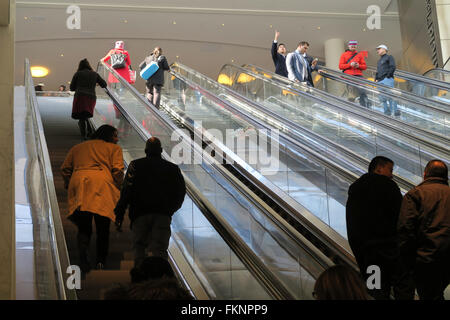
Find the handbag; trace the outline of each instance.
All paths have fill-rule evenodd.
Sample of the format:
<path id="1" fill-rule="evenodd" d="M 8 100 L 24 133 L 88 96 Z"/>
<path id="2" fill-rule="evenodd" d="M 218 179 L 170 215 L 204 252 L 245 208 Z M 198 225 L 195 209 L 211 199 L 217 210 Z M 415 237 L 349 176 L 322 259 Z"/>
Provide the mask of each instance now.
<path id="1" fill-rule="evenodd" d="M 111 54 L 111 67 L 114 69 L 119 69 L 124 68 L 126 67 L 126 63 L 125 58 L 126 60 L 126 55 L 122 53 L 115 53 Z"/>
<path id="2" fill-rule="evenodd" d="M 157 62 L 156 61 L 152 61 L 151 63 L 146 65 L 140 72 L 140 76 L 145 80 L 148 80 L 159 68 L 159 66 Z"/>

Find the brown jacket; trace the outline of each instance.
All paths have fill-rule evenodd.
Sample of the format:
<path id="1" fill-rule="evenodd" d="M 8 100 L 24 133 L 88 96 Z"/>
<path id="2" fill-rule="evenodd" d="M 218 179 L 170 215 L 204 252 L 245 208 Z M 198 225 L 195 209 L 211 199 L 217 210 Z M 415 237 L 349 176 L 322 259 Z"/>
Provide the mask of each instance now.
<path id="1" fill-rule="evenodd" d="M 87 211 L 107 217 L 115 222 L 114 208 L 119 198 L 120 194 L 119 188 L 123 180 L 123 168 L 124 170 L 122 150 L 119 145 L 96 139 L 81 143 L 71 148 L 61 168 L 61 172 L 68 190 L 68 215 L 74 214 L 74 210 Z"/>
<path id="2" fill-rule="evenodd" d="M 450 188 L 446 180 L 438 178 L 429 178 L 408 192 L 404 197 L 398 222 L 398 236 L 401 255 L 410 266 L 417 262 L 422 263 L 426 263 L 450 261 Z"/>

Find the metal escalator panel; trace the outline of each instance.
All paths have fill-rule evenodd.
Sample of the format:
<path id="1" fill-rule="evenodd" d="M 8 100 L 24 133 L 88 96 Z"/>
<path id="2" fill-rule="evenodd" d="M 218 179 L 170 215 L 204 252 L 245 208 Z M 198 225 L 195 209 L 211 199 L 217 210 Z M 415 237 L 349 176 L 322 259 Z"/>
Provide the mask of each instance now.
<path id="1" fill-rule="evenodd" d="M 431 84 L 423 81 L 413 80 L 409 81 L 408 79 L 397 77 L 397 81 L 395 83 L 395 88 L 391 88 L 379 83 L 376 83 L 372 77 L 368 80 L 362 77 L 356 77 L 321 66 L 322 76 L 326 78 L 331 78 L 336 81 L 353 82 L 357 85 L 367 87 L 375 87 L 379 92 L 379 94 L 384 93 L 388 94 L 390 92 L 393 94 L 398 95 L 412 102 L 417 102 L 426 106 L 430 106 L 443 111 L 450 111 L 450 99 L 449 88 L 445 85 Z"/>
<path id="2" fill-rule="evenodd" d="M 403 94 L 387 87 L 383 89 L 373 86 L 361 86 L 355 76 L 343 78 L 330 73 L 316 74 L 313 77 L 315 84 L 315 88 L 304 88 L 303 86 L 295 84 L 286 78 L 278 76 L 268 71 L 252 65 L 249 65 L 244 67 L 263 76 L 270 75 L 273 80 L 320 98 L 326 96 L 337 101 L 351 102 L 350 106 L 357 112 L 385 121 L 388 120 L 397 126 L 402 127 L 402 123 L 406 124 L 405 129 L 418 136 L 428 137 L 429 140 L 443 141 L 443 145 L 448 145 L 448 138 L 450 135 L 450 107 L 446 106 L 442 110 L 442 104 L 437 107 L 433 106 L 433 102 L 425 105 L 418 102 L 418 101 L 405 98 Z M 385 113 L 385 106 L 390 107 L 395 103 L 400 114 L 396 116 L 391 108 L 391 114 Z M 363 106 L 365 99 L 368 103 Z"/>
<path id="3" fill-rule="evenodd" d="M 386 155 L 396 163 L 396 174 L 409 182 L 409 186 L 413 186 L 421 181 L 423 167 L 426 163 L 422 163 L 423 159 L 431 160 L 436 154 L 429 154 L 414 142 L 388 132 L 382 132 L 364 122 L 349 116 L 342 112 L 337 111 L 331 106 L 297 93 L 288 91 L 274 84 L 252 76 L 249 72 L 231 66 L 227 66 L 221 71 L 221 75 L 226 74 L 233 82 L 232 88 L 245 97 L 265 106 L 271 111 L 308 130 L 328 139 L 338 145 L 343 145 L 368 163 L 375 155 Z M 233 103 L 245 106 L 245 102 L 236 102 L 234 98 L 229 98 L 223 88 L 219 84 L 208 81 L 204 77 L 198 83 Z M 202 76 L 183 66 L 179 66 L 180 72 L 186 74 L 195 81 Z"/>
<path id="4" fill-rule="evenodd" d="M 213 161 L 210 156 L 198 152 L 198 148 L 191 142 L 189 132 L 176 131 L 169 118 L 161 115 L 155 110 L 150 108 L 142 101 L 137 92 L 120 82 L 114 85 L 109 84 L 111 93 L 131 117 L 135 119 L 149 135 L 159 137 L 164 149 L 174 162 L 178 164 L 185 175 L 199 191 L 217 210 L 223 220 L 231 227 L 242 242 L 269 270 L 291 296 L 297 299 L 310 299 L 314 280 L 324 269 L 324 265 L 309 253 L 268 218 L 264 208 L 256 205 L 247 195 L 242 193 L 231 185 L 216 168 L 221 165 Z M 223 298 L 242 298 L 253 299 L 258 290 L 251 287 L 249 283 L 252 279 L 249 272 L 242 269 L 242 265 L 229 249 L 221 249 L 221 242 L 206 218 L 187 200 L 182 207 L 173 217 L 173 236 L 182 240 L 182 247 L 188 259 L 199 263 L 197 270 L 204 277 L 209 279 L 211 288 L 219 289 L 227 286 L 222 290 L 227 294 Z M 122 124 L 121 116 L 116 114 L 114 105 L 102 105 L 98 103 L 96 109 L 99 114 L 99 119 L 123 129 L 122 141 L 128 139 L 126 125 Z M 124 153 L 130 153 L 130 158 L 142 157 L 144 144 L 141 139 L 139 148 L 124 146 Z M 98 73 L 107 80 L 109 72 L 103 65 L 99 65 Z M 228 295 L 233 290 L 234 296 Z M 100 91 L 98 97 L 102 96 Z"/>
<path id="5" fill-rule="evenodd" d="M 344 237 L 346 237 L 345 212 L 345 205 L 348 187 L 350 183 L 331 170 L 310 158 L 307 154 L 298 150 L 294 151 L 287 146 L 259 135 L 260 129 L 237 114 L 227 109 L 222 105 L 214 101 L 202 92 L 205 88 L 213 90 L 213 85 L 205 81 L 197 90 L 185 85 L 181 79 L 171 75 L 167 75 L 163 93 L 164 105 L 185 121 L 194 121 L 202 126 L 203 130 L 209 133 L 219 140 L 223 140 L 229 149 L 245 161 L 256 172 L 264 177 L 283 192 L 286 198 L 290 197 Z M 246 143 L 231 145 L 230 141 L 241 138 L 248 139 Z M 196 75 L 192 74 L 187 77 L 192 79 Z M 180 108 L 180 99 L 185 101 Z"/>
<path id="6" fill-rule="evenodd" d="M 424 77 L 426 77 L 440 81 L 450 84 L 450 71 L 442 69 L 434 69 L 427 71 L 424 75 Z"/>
<path id="7" fill-rule="evenodd" d="M 439 79 L 434 79 L 409 72 L 397 69 L 394 75 L 394 87 L 403 91 L 412 93 L 416 95 L 441 102 L 445 102 L 449 103 L 450 95 L 450 84 Z M 376 68 L 372 67 L 368 67 L 364 72 L 366 79 L 374 81 L 376 74 Z"/>

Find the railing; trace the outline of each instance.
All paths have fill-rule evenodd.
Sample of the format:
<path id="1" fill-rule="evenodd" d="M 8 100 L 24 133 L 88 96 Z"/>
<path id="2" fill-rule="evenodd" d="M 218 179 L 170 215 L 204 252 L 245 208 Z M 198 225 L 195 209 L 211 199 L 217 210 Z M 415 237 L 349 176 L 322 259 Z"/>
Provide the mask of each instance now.
<path id="1" fill-rule="evenodd" d="M 27 178 L 28 195 L 32 198 L 31 210 L 34 224 L 35 260 L 37 299 L 44 299 L 73 300 L 77 299 L 75 290 L 69 290 L 66 286 L 68 275 L 66 271 L 70 263 L 54 185 L 52 170 L 36 96 L 35 92 L 28 59 L 25 59 L 25 76 L 26 102 L 28 111 L 31 115 L 31 123 L 28 124 L 31 130 L 26 146 L 33 149 L 29 151 L 30 161 L 34 166 L 29 166 L 31 170 L 38 170 L 28 173 Z"/>

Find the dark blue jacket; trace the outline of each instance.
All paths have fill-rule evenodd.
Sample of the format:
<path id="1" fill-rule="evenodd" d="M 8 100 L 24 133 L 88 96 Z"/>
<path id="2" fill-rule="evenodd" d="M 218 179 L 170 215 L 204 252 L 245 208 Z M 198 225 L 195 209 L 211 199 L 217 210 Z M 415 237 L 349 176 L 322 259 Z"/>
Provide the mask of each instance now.
<path id="1" fill-rule="evenodd" d="M 396 65 L 393 56 L 386 54 L 382 56 L 381 57 L 377 64 L 377 71 L 375 80 L 381 81 L 386 78 L 392 78 L 394 77 L 394 73 L 396 69 Z"/>
<path id="2" fill-rule="evenodd" d="M 287 77 L 288 77 L 288 72 L 286 66 L 286 57 L 281 54 L 280 55 L 277 51 L 278 47 L 276 42 L 272 42 L 271 54 L 275 67 L 275 73 L 282 76 Z"/>

